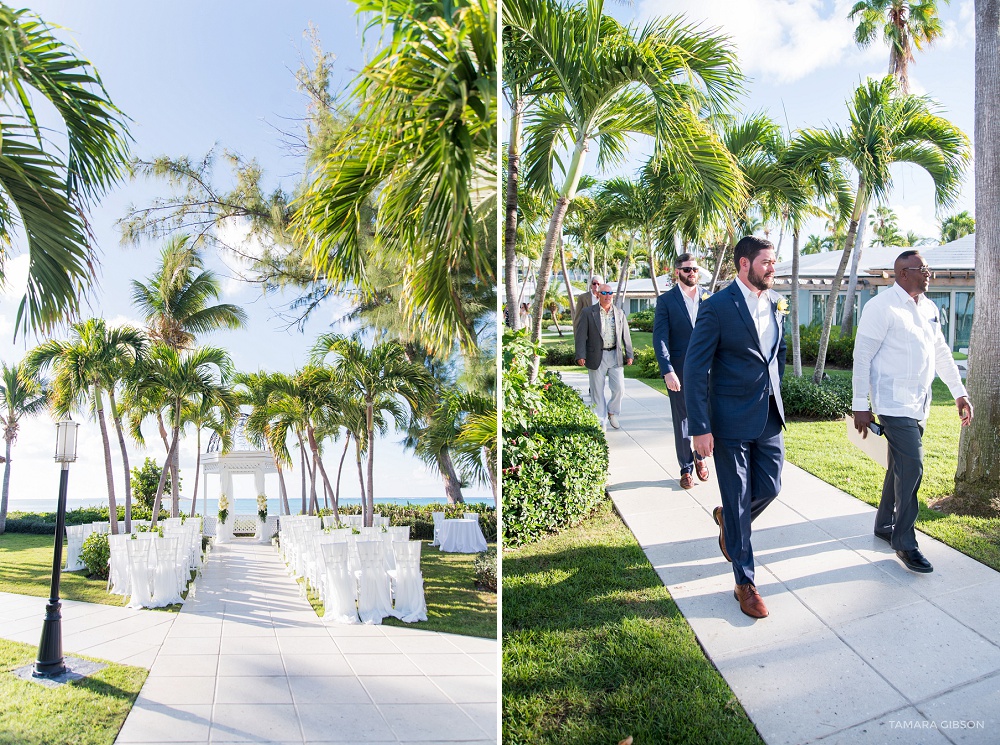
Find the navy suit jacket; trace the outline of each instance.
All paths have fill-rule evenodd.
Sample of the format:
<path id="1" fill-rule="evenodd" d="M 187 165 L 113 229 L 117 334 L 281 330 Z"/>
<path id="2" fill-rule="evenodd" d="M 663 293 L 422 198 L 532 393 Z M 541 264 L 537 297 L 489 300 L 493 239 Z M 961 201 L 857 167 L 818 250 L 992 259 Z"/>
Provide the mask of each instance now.
<path id="1" fill-rule="evenodd" d="M 684 388 L 691 436 L 712 432 L 715 438 L 744 441 L 757 439 L 764 430 L 768 418 L 769 398 L 773 394 L 783 424 L 784 414 L 780 389 L 786 354 L 784 315 L 777 312 L 778 294 L 770 291 L 772 312 L 777 323 L 777 340 L 771 349 L 763 350 L 754 324 L 736 278 L 729 286 L 701 304 L 696 324 L 687 351 L 684 372 Z"/>
<path id="2" fill-rule="evenodd" d="M 653 344 L 661 376 L 674 372 L 683 380 L 683 375 L 686 353 L 693 329 L 680 286 L 676 285 L 658 297 L 655 312 L 653 330 Z M 707 293 L 699 287 L 697 291 L 702 297 Z"/>

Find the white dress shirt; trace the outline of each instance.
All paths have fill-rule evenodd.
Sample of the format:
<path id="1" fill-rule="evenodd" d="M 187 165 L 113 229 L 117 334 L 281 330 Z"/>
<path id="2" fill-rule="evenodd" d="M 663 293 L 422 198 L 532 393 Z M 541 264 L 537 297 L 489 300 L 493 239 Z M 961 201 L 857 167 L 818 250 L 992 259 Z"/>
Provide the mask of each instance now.
<path id="1" fill-rule="evenodd" d="M 900 416 L 926 421 L 931 403 L 931 386 L 935 373 L 945 382 L 954 398 L 968 395 L 942 331 L 937 305 L 921 294 L 917 303 L 904 289 L 895 284 L 865 303 L 858 327 L 854 353 L 852 410 L 867 411 L 870 392 L 872 409 L 877 415 Z"/>
<path id="2" fill-rule="evenodd" d="M 693 296 L 689 297 L 684 288 L 682 286 L 681 293 L 687 309 L 692 326 L 696 325 L 696 321 L 699 305 L 699 297 L 698 287 L 693 288 L 694 290 Z"/>
<path id="3" fill-rule="evenodd" d="M 776 341 L 778 331 L 777 322 L 772 311 L 771 291 L 764 290 L 757 294 L 757 290 L 749 288 L 739 277 L 736 281 L 743 294 L 747 307 L 758 333 L 761 347 L 765 355 L 770 355 Z"/>

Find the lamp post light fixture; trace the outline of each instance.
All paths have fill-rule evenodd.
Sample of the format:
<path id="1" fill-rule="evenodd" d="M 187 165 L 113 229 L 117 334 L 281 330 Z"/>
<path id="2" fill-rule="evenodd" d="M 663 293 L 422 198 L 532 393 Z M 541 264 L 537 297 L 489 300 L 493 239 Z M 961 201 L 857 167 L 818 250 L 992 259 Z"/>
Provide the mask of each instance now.
<path id="1" fill-rule="evenodd" d="M 66 672 L 62 648 L 61 621 L 61 605 L 59 593 L 67 494 L 69 464 L 75 461 L 77 456 L 77 440 L 79 423 L 74 423 L 68 415 L 56 424 L 56 442 L 55 461 L 61 464 L 61 468 L 52 574 L 49 602 L 46 607 L 38 653 L 33 672 L 34 677 L 53 678 Z"/>

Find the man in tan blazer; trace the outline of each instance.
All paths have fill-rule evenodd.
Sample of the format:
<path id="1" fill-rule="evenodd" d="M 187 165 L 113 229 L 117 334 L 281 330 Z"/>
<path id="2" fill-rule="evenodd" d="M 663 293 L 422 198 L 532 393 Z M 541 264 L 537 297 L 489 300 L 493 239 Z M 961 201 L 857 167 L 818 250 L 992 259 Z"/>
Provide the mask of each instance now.
<path id="1" fill-rule="evenodd" d="M 603 426 L 605 419 L 617 430 L 620 426 L 618 419 L 624 391 L 624 376 L 623 365 L 631 365 L 634 357 L 630 333 L 625 315 L 620 309 L 612 305 L 613 292 L 608 284 L 600 284 L 598 291 L 599 303 L 584 309 L 580 316 L 575 335 L 575 353 L 577 364 L 588 367 L 591 397 L 598 417 Z M 605 396 L 605 378 L 612 394 L 609 401 Z"/>
<path id="2" fill-rule="evenodd" d="M 596 274 L 591 277 L 589 289 L 589 292 L 583 293 L 577 296 L 574 318 L 574 335 L 580 318 L 583 311 L 593 305 L 598 304 L 598 287 L 605 282 L 602 276 Z"/>

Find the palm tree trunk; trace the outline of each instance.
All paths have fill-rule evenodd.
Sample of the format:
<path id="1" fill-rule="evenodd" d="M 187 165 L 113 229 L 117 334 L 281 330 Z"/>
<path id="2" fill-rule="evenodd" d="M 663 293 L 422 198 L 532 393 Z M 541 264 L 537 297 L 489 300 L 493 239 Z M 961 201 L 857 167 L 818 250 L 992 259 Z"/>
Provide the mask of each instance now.
<path id="1" fill-rule="evenodd" d="M 658 299 L 660 292 L 657 281 L 657 277 L 655 265 L 654 249 L 652 241 L 647 234 L 646 238 L 647 248 L 647 256 L 650 272 L 651 280 L 655 295 Z"/>
<path id="2" fill-rule="evenodd" d="M 514 312 L 519 312 L 520 305 L 523 301 L 524 294 L 528 280 L 529 280 L 531 267 L 531 262 L 530 258 L 526 258 L 526 263 L 524 271 L 524 278 L 522 280 L 517 302 L 514 307 Z"/>
<path id="3" fill-rule="evenodd" d="M 838 269 L 833 279 L 831 289 L 828 297 L 823 326 L 820 337 L 815 370 L 812 381 L 818 385 L 822 380 L 825 366 L 825 359 L 828 348 L 836 307 L 836 301 L 839 294 L 857 232 L 861 213 L 863 206 L 867 201 L 867 189 L 864 181 L 859 178 L 859 185 L 855 200 L 855 208 L 850 223 Z"/>
<path id="4" fill-rule="evenodd" d="M 285 481 L 283 469 L 281 464 L 275 457 L 275 464 L 279 480 L 279 490 L 283 512 L 286 516 L 290 515 L 290 505 L 289 505 L 287 489 Z"/>
<path id="5" fill-rule="evenodd" d="M 997 475 L 1000 471 L 1000 402 L 996 394 L 996 381 L 1000 379 L 1000 296 L 995 285 L 1000 265 L 1000 211 L 995 196 L 1000 188 L 1000 124 L 995 116 L 1000 97 L 1000 43 L 996 31 L 1000 24 L 1000 2 L 996 0 L 977 0 L 975 7 L 975 119 L 974 140 L 976 144 L 975 188 L 976 246 L 975 310 L 969 347 L 967 386 L 970 398 L 976 408 L 972 424 L 962 428 L 955 484 L 955 508 L 967 513 L 995 517 L 1000 513 L 1000 504 L 997 495 Z"/>
<path id="6" fill-rule="evenodd" d="M 104 413 L 103 395 L 100 386 L 94 385 L 94 392 L 97 416 L 102 437 L 104 451 L 106 475 L 108 487 L 109 515 L 111 533 L 116 535 L 119 533 L 117 515 L 117 508 L 113 478 L 110 443 Z"/>
<path id="7" fill-rule="evenodd" d="M 374 470 L 373 467 L 374 436 L 373 411 L 373 404 L 367 401 L 366 408 L 366 418 L 368 442 L 367 457 L 367 475 L 368 479 L 367 488 L 368 514 L 368 520 L 365 524 L 369 527 L 373 526 L 374 504 L 373 479 Z"/>
<path id="8" fill-rule="evenodd" d="M 159 517 L 163 493 L 165 489 L 165 482 L 168 469 L 168 464 L 176 447 L 179 436 L 179 425 L 174 429 L 170 447 L 168 451 L 167 458 L 161 471 L 160 477 L 154 501 L 152 514 L 151 527 L 155 527 L 157 521 Z"/>
<path id="9" fill-rule="evenodd" d="M 197 497 L 199 484 L 200 468 L 200 457 L 201 453 L 200 449 L 201 431 L 200 425 L 197 425 L 196 438 L 196 446 L 197 450 L 196 461 L 196 467 L 193 494 L 190 516 L 194 517 L 196 513 Z"/>
<path id="10" fill-rule="evenodd" d="M 336 481 L 335 500 L 339 508 L 339 497 L 341 477 L 342 470 L 352 436 L 350 432 L 348 432 L 345 441 L 345 446 L 338 468 Z"/>
<path id="11" fill-rule="evenodd" d="M 630 233 L 630 239 L 625 257 L 621 263 L 619 271 L 619 278 L 614 301 L 615 305 L 619 305 L 625 290 L 626 282 L 626 272 L 630 264 L 633 249 L 635 241 L 635 232 Z"/>
<path id="12" fill-rule="evenodd" d="M 0 535 L 4 534 L 8 510 L 9 498 L 10 468 L 12 443 L 10 437 L 5 437 L 6 451 L 2 492 L 0 495 Z"/>
<path id="13" fill-rule="evenodd" d="M 124 477 L 125 503 L 125 533 L 131 533 L 131 519 L 132 493 L 130 479 L 130 467 L 120 413 L 114 395 L 114 390 L 112 387 L 109 391 L 109 397 L 113 418 L 122 458 Z"/>
<path id="14" fill-rule="evenodd" d="M 360 438 L 355 437 L 357 469 L 359 478 L 362 509 L 363 523 L 366 524 L 367 516 L 367 501 L 366 497 L 364 475 L 362 467 L 362 447 Z"/>
<path id="15" fill-rule="evenodd" d="M 318 446 L 315 442 L 314 436 L 310 435 L 311 439 L 311 446 L 315 448 L 314 452 L 315 462 L 318 468 L 319 473 L 323 480 L 325 491 L 328 494 L 333 494 L 333 490 L 324 465 L 323 461 L 318 452 Z M 335 499 L 332 509 L 334 519 L 339 520 L 339 508 Z"/>
<path id="16" fill-rule="evenodd" d="M 172 501 L 171 506 L 171 517 L 175 518 L 179 516 L 180 499 L 179 490 L 179 484 L 180 480 L 179 473 L 179 447 L 174 449 L 173 457 L 171 461 L 171 497 Z"/>
<path id="17" fill-rule="evenodd" d="M 450 504 L 457 504 L 464 503 L 464 499 L 461 488 L 461 481 L 454 467 L 449 450 L 446 446 L 436 456 L 439 471 L 444 481 L 446 496 Z"/>
<path id="18" fill-rule="evenodd" d="M 496 509 L 498 498 L 496 476 L 496 468 L 494 460 L 490 455 L 489 449 L 485 445 L 482 449 L 482 456 L 487 466 L 487 475 L 493 495 L 494 501 L 494 506 Z"/>
<path id="19" fill-rule="evenodd" d="M 793 374 L 796 378 L 802 376 L 801 344 L 800 333 L 799 300 L 800 245 L 800 230 L 796 226 L 793 230 L 793 247 L 790 310 L 790 316 L 792 331 Z"/>
<path id="20" fill-rule="evenodd" d="M 861 216 L 855 241 L 847 291 L 840 333 L 842 338 L 849 336 L 853 329 L 853 308 L 856 292 L 859 263 L 863 250 L 868 211 L 866 207 Z"/>
<path id="21" fill-rule="evenodd" d="M 504 246 L 505 268 L 505 286 L 508 311 L 508 325 L 515 330 L 520 328 L 519 308 L 520 302 L 514 303 L 516 276 L 515 266 L 516 262 L 517 192 L 520 174 L 521 134 L 523 122 L 524 97 L 517 97 L 511 102 L 510 123 L 510 132 L 508 144 L 508 177 L 505 198 L 505 225 Z"/>
<path id="22" fill-rule="evenodd" d="M 563 247 L 561 239 L 559 252 L 562 274 L 567 293 L 570 308 L 571 322 L 575 323 L 575 301 L 573 291 L 568 272 L 565 256 L 565 251 Z M 562 332 L 560 331 L 557 323 L 556 327 L 562 337 Z"/>
<path id="23" fill-rule="evenodd" d="M 301 437 L 299 437 L 300 449 L 301 475 L 301 514 L 307 514 L 306 480 L 306 466 L 305 451 L 302 445 Z"/>
<path id="24" fill-rule="evenodd" d="M 570 204 L 575 197 L 579 182 L 583 174 L 584 161 L 587 145 L 585 137 L 579 137 L 574 147 L 571 160 L 566 171 L 566 180 L 554 207 L 546 235 L 546 239 L 542 254 L 534 298 L 532 328 L 530 338 L 536 344 L 540 342 L 542 325 L 542 307 L 554 261 L 556 248 L 562 235 L 562 225 Z M 536 355 L 533 359 L 529 378 L 532 383 L 537 379 L 540 358 Z"/>
<path id="25" fill-rule="evenodd" d="M 314 451 L 312 454 L 312 468 L 313 476 L 310 483 L 310 489 L 309 514 L 314 515 L 318 514 L 319 509 L 315 475 L 317 455 Z"/>

